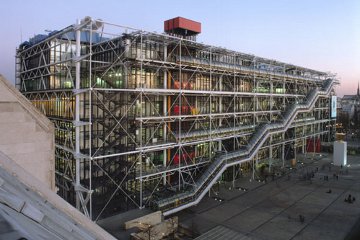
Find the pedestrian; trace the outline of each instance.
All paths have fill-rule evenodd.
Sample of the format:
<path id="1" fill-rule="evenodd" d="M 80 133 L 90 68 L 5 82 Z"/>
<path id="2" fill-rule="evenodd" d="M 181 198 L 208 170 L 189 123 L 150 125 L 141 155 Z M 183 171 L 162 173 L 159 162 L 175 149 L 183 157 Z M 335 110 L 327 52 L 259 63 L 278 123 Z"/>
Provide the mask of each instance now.
<path id="1" fill-rule="evenodd" d="M 351 194 L 349 194 L 347 200 L 348 203 L 352 203 L 352 198 Z"/>
<path id="2" fill-rule="evenodd" d="M 304 223 L 305 219 L 305 217 L 304 216 L 300 214 L 299 217 L 300 222 L 303 223 Z"/>

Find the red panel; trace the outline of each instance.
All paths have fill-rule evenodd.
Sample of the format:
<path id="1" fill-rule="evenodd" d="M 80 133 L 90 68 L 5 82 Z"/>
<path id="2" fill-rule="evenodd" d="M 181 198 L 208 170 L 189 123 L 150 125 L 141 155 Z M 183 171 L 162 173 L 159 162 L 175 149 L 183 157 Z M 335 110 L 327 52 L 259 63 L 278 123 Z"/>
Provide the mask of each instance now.
<path id="1" fill-rule="evenodd" d="M 175 115 L 179 115 L 180 113 L 180 107 L 177 105 L 175 105 L 173 109 L 174 116 Z"/>
<path id="2" fill-rule="evenodd" d="M 188 153 L 190 154 L 183 153 L 181 156 L 181 158 L 179 154 L 174 155 L 173 161 L 173 165 L 179 165 L 180 162 L 184 164 L 189 162 L 190 161 L 195 157 L 195 153 Z"/>
<path id="3" fill-rule="evenodd" d="M 316 152 L 319 152 L 317 153 L 321 152 L 321 139 L 319 138 L 317 138 L 316 143 Z"/>
<path id="4" fill-rule="evenodd" d="M 179 165 L 180 160 L 180 156 L 177 154 L 176 154 L 173 159 L 173 164 L 175 165 Z"/>
<path id="5" fill-rule="evenodd" d="M 168 26 L 168 30 L 170 30 L 174 28 L 173 25 L 173 21 L 171 20 L 169 20 Z"/>
<path id="6" fill-rule="evenodd" d="M 179 23 L 178 27 L 181 28 L 189 30 L 194 32 L 201 33 L 201 23 L 190 20 L 185 18 L 179 17 L 178 18 Z"/>
<path id="7" fill-rule="evenodd" d="M 173 21 L 173 28 L 179 28 L 179 17 L 177 18 L 175 18 L 171 21 Z"/>
<path id="8" fill-rule="evenodd" d="M 178 28 L 184 29 L 197 33 L 201 33 L 201 23 L 188 19 L 182 17 L 178 17 L 168 20 L 167 19 L 164 23 L 164 29 L 165 31 L 169 31 Z"/>
<path id="9" fill-rule="evenodd" d="M 314 152 L 314 144 L 312 139 L 307 139 L 307 144 L 306 151 L 309 152 Z"/>

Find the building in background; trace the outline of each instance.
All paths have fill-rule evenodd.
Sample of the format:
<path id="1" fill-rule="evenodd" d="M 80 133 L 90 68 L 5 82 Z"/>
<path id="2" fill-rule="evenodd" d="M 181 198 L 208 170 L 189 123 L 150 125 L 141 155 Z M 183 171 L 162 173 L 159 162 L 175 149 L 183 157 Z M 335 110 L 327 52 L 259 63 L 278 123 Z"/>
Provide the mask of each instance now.
<path id="1" fill-rule="evenodd" d="M 344 105 L 340 104 L 341 107 L 340 108 L 341 114 L 345 114 L 347 115 L 349 119 L 353 118 L 355 111 L 355 105 L 351 104 L 348 104 Z"/>
<path id="2" fill-rule="evenodd" d="M 343 105 L 347 105 L 360 106 L 360 87 L 358 83 L 357 93 L 354 95 L 344 95 L 342 99 L 341 98 L 341 102 Z"/>
<path id="3" fill-rule="evenodd" d="M 340 114 L 338 118 L 338 123 L 342 125 L 342 127 L 352 135 L 356 134 L 354 133 L 360 134 L 358 131 L 359 126 L 360 122 L 360 88 L 358 83 L 357 93 L 354 95 L 344 95 L 340 100 L 340 107 L 339 112 Z M 355 130 L 355 132 L 353 131 L 351 130 Z"/>
<path id="4" fill-rule="evenodd" d="M 134 208 L 153 207 L 161 210 L 167 215 L 198 203 L 218 179 L 229 180 L 238 177 L 240 172 L 251 172 L 254 178 L 256 166 L 266 164 L 270 168 L 283 167 L 296 157 L 296 152 L 319 151 L 321 142 L 333 141 L 335 119 L 331 118 L 331 99 L 337 79 L 331 74 L 277 61 L 196 42 L 196 35 L 201 32 L 201 23 L 179 17 L 166 21 L 164 25 L 165 33 L 159 34 L 125 27 L 86 17 L 82 21 L 61 30 L 45 35 L 40 35 L 21 44 L 17 51 L 17 76 L 16 83 L 21 92 L 55 124 L 56 156 L 56 183 L 61 196 L 94 220 Z"/>

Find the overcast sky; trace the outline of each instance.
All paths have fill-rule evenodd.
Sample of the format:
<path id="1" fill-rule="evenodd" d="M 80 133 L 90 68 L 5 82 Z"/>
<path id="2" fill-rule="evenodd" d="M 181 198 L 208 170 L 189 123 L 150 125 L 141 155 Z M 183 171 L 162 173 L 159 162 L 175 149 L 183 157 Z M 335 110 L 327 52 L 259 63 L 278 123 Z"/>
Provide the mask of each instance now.
<path id="1" fill-rule="evenodd" d="M 30 1 L 13 0 L 0 2 L 2 11 L 0 25 L 1 32 L 0 49 L 0 73 L 14 83 L 15 48 L 23 41 L 27 40 L 35 34 L 42 33 L 46 30 L 59 30 L 86 16 L 102 19 L 106 21 L 151 31 L 163 32 L 163 20 L 179 16 L 202 22 L 202 31 L 198 41 L 235 50 L 323 71 L 337 73 L 342 85 L 336 89 L 339 96 L 345 94 L 355 94 L 360 77 L 360 0 L 238 0 L 230 1 L 202 0 L 160 1 L 152 0 L 120 1 L 122 0 L 106 1 L 64 0 L 52 1 L 36 0 Z"/>

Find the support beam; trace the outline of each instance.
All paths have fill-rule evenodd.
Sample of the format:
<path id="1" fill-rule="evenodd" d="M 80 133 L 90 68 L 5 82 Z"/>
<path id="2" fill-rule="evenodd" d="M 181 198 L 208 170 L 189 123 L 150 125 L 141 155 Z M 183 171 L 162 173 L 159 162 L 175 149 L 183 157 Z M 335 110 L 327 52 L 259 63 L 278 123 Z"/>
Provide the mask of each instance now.
<path id="1" fill-rule="evenodd" d="M 169 112 L 167 101 L 167 97 L 165 94 L 163 97 L 163 115 L 164 117 L 168 116 L 168 110 Z M 168 78 L 167 69 L 164 69 L 163 72 L 163 88 L 166 89 L 172 86 L 168 86 Z M 165 121 L 163 124 L 163 134 L 164 142 L 167 142 L 167 124 Z M 167 163 L 168 156 L 167 155 L 167 149 L 164 149 L 163 152 L 163 166 L 166 167 Z M 166 61 L 167 57 L 167 46 L 164 42 L 163 52 L 164 50 L 164 61 Z M 166 174 L 164 174 L 163 177 L 163 184 L 166 185 Z"/>
<path id="2" fill-rule="evenodd" d="M 75 128 L 75 152 L 76 154 L 75 159 L 76 163 L 75 170 L 75 178 L 76 176 L 75 183 L 75 187 L 80 187 L 80 164 L 81 158 L 79 157 L 81 153 L 80 150 L 80 125 L 76 125 Z M 75 90 L 78 91 L 80 90 L 80 84 L 81 78 L 80 74 L 81 70 L 81 63 L 80 61 L 76 61 L 75 66 L 76 75 L 75 82 Z M 81 57 L 81 29 L 77 27 L 76 34 L 76 57 L 79 58 Z M 75 98 L 75 122 L 80 122 L 80 95 L 76 93 Z M 80 191 L 76 191 L 76 208 L 80 210 L 80 197 L 79 195 L 83 193 Z M 80 21 L 78 20 L 76 25 L 80 25 Z"/>

